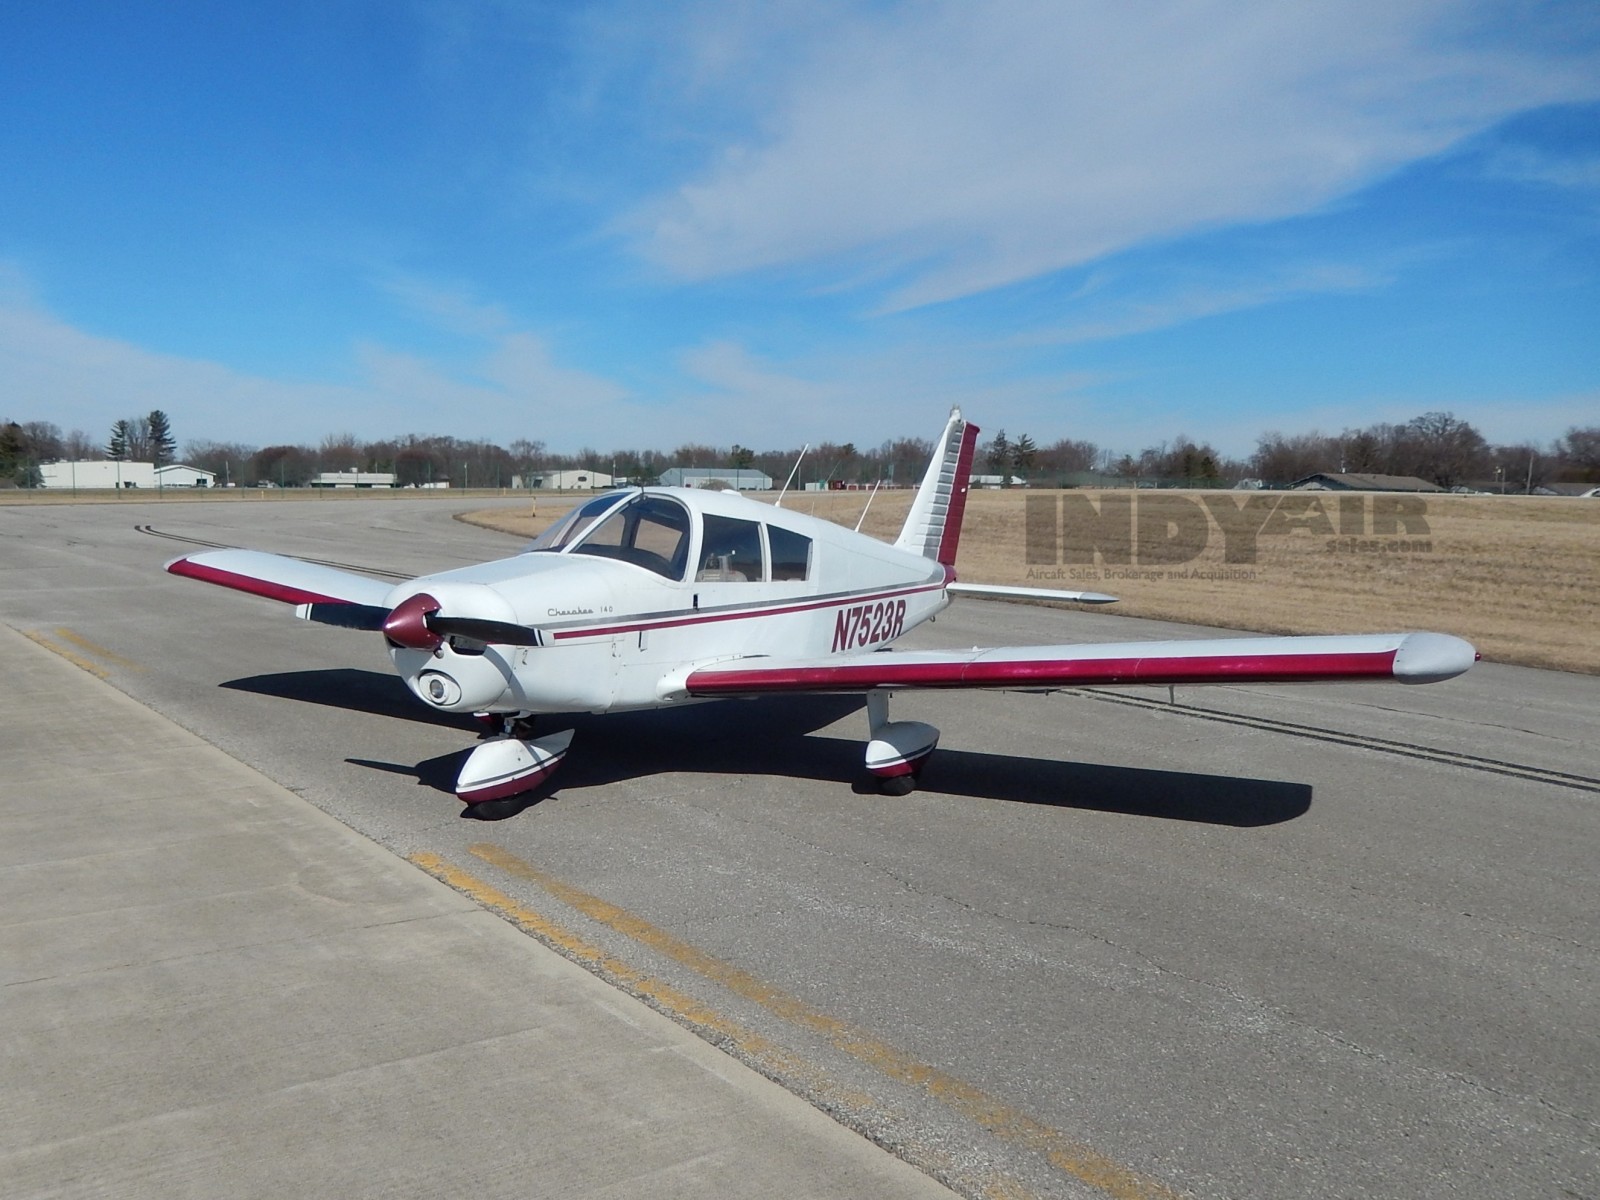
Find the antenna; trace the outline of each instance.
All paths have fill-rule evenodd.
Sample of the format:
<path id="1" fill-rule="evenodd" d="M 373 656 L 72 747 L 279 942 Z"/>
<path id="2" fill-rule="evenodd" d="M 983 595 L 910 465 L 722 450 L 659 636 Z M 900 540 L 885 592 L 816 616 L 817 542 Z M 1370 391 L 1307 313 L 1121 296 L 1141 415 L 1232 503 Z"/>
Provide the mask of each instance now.
<path id="1" fill-rule="evenodd" d="M 874 499 L 878 489 L 881 484 L 881 480 L 874 482 L 874 486 L 855 526 L 855 531 L 859 532 Z"/>
<path id="2" fill-rule="evenodd" d="M 801 462 L 809 449 L 809 443 L 806 443 L 800 452 L 779 496 L 773 506 L 781 508 L 783 499 L 799 468 Z"/>

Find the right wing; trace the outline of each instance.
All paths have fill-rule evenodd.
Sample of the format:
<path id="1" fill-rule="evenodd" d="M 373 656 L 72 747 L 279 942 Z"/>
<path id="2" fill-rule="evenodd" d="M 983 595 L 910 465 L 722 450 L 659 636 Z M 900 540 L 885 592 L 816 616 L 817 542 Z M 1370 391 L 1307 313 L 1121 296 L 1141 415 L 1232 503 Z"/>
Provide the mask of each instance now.
<path id="1" fill-rule="evenodd" d="M 1473 646 L 1461 639 L 1437 633 L 1311 636 L 1017 647 L 955 651 L 885 651 L 803 659 L 753 657 L 724 661 L 689 671 L 681 680 L 682 693 L 691 696 L 752 695 L 801 692 L 859 693 L 868 691 L 931 688 L 1054 688 L 1080 686 L 1226 684 L 1390 679 L 1407 683 L 1436 682 L 1465 672 L 1477 658 Z"/>

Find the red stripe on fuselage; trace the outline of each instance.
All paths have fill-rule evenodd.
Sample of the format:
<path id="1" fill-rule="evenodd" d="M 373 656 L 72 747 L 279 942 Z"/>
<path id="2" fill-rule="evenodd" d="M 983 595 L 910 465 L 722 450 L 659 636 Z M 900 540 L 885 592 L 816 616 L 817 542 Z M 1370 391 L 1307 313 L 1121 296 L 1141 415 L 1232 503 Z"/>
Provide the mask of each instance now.
<path id="1" fill-rule="evenodd" d="M 180 558 L 169 564 L 166 570 L 176 575 L 192 578 L 290 604 L 350 604 L 348 600 L 216 568 Z"/>
<path id="2" fill-rule="evenodd" d="M 1138 684 L 1305 682 L 1334 679 L 1385 678 L 1393 675 L 1394 650 L 1363 653 L 1253 655 L 1224 660 L 1190 657 L 986 661 L 894 664 L 892 654 L 871 662 L 836 666 L 697 671 L 688 676 L 686 688 L 694 696 L 803 691 L 857 690 L 876 687 L 939 688 L 991 687 L 1009 684 L 1026 687 Z"/>
<path id="3" fill-rule="evenodd" d="M 686 610 L 683 616 L 670 615 L 657 619 L 646 619 L 619 625 L 588 626 L 554 630 L 551 636 L 556 640 L 596 637 L 727 621 L 752 619 L 839 607 L 845 607 L 897 597 L 941 590 L 954 575 L 947 571 L 946 578 L 936 583 L 923 584 L 881 591 L 835 594 L 828 598 L 786 605 L 780 603 L 767 607 L 739 609 L 735 611 L 711 610 L 704 611 Z"/>

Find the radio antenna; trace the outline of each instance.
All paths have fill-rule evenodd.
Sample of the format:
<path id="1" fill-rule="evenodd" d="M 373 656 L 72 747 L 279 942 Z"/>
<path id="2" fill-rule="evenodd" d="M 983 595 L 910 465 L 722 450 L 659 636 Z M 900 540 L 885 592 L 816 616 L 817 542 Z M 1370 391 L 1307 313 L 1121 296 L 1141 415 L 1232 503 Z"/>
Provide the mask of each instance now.
<path id="1" fill-rule="evenodd" d="M 775 507 L 781 507 L 783 499 L 795 477 L 801 462 L 809 448 L 809 443 L 806 443 L 800 452 L 779 496 L 775 502 Z"/>
<path id="2" fill-rule="evenodd" d="M 870 509 L 873 500 L 882 481 L 880 480 L 875 481 L 874 486 L 855 526 L 855 531 L 859 532 L 867 514 Z"/>

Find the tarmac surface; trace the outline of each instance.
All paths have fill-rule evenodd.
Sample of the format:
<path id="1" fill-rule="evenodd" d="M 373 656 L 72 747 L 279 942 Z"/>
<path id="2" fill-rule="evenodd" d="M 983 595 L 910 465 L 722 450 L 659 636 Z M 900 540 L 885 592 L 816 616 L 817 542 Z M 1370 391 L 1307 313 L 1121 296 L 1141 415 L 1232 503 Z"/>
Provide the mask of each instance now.
<path id="1" fill-rule="evenodd" d="M 969 1196 L 1600 1196 L 1600 901 L 1600 678 L 1486 664 L 1447 685 L 1116 690 L 1043 696 L 994 693 L 901 694 L 893 712 L 945 731 L 920 792 L 895 800 L 858 791 L 866 717 L 849 698 L 717 703 L 671 713 L 574 718 L 578 737 L 550 795 L 505 822 L 463 821 L 449 787 L 473 730 L 422 711 L 391 675 L 377 637 L 294 622 L 286 607 L 164 575 L 159 565 L 198 539 L 413 574 L 509 554 L 518 543 L 450 520 L 489 501 L 331 500 L 0 507 L 0 618 L 57 653 L 22 647 L 6 695 L 6 774 L 39 782 L 9 795 L 0 868 L 7 1055 L 0 1193 L 206 1194 L 295 1190 L 601 1194 L 879 1194 L 933 1184 L 784 1096 L 709 1108 L 746 1065 Z M 1209 631 L 1090 613 L 963 601 L 905 645 L 960 645 L 1205 636 Z M 187 757 L 242 775 L 212 801 L 170 774 Z M 836 1180 L 816 1173 L 825 1133 L 864 1154 Z M 250 841 L 270 845 L 257 876 L 228 866 Z M 645 1157 L 607 1169 L 619 1144 Z M 697 1078 L 710 1098 L 677 1098 Z"/>
<path id="2" fill-rule="evenodd" d="M 10 629 L 0 629 L 9 686 L 0 695 L 7 797 L 0 823 L 0 986 L 4 987 L 5 1088 L 0 1093 L 0 1193 L 7 1197 L 360 1196 L 949 1196 L 944 1188 L 767 1080 L 227 755 Z"/>

